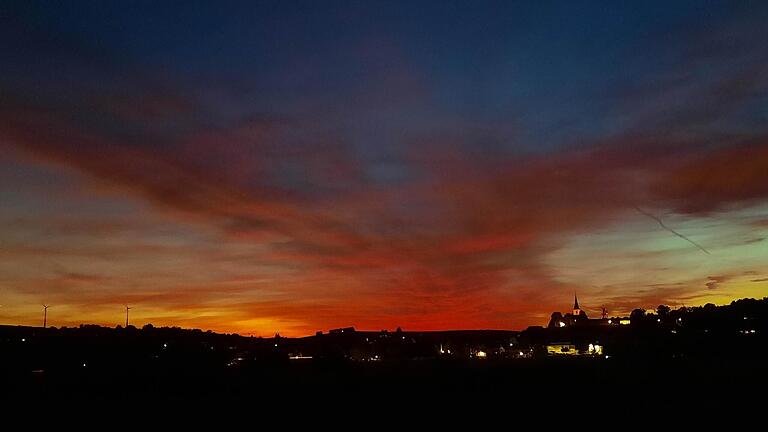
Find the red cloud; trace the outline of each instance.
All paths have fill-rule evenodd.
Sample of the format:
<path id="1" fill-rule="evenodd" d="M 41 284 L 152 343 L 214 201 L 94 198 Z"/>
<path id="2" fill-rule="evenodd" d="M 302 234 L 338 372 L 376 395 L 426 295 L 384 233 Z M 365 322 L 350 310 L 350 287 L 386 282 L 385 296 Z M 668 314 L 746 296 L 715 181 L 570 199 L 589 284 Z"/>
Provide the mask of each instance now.
<path id="1" fill-rule="evenodd" d="M 244 304 L 241 300 L 257 287 L 216 283 L 185 287 L 184 282 L 135 296 L 90 292 L 84 303 L 150 302 L 182 314 L 208 308 L 213 299 L 223 298 L 218 321 L 206 317 L 198 322 L 233 331 L 226 323 L 260 315 L 291 322 L 302 330 L 351 324 L 371 328 L 401 325 L 408 328 L 485 327 L 518 327 L 534 323 L 543 311 L 553 310 L 575 288 L 554 280 L 543 263 L 545 255 L 562 246 L 569 235 L 612 224 L 637 205 L 699 214 L 768 197 L 768 145 L 764 139 L 747 144 L 699 148 L 692 144 L 621 137 L 586 148 L 559 153 L 495 159 L 463 157 L 461 152 L 434 155 L 436 145 L 421 144 L 433 152 L 419 156 L 418 148 L 403 163 L 421 174 L 408 184 L 376 185 L 367 181 L 364 168 L 337 136 L 324 136 L 322 141 L 305 141 L 310 133 L 290 133 L 303 125 L 281 120 L 265 120 L 229 129 L 190 133 L 166 142 L 153 133 L 145 138 L 159 140 L 156 145 L 138 144 L 114 134 L 75 124 L 60 113 L 4 106 L 0 137 L 40 159 L 84 173 L 104 192 L 135 197 L 183 223 L 218 227 L 222 243 L 264 244 L 264 252 L 252 258 L 266 264 L 290 266 L 295 273 L 276 276 L 273 285 L 284 294 L 278 301 Z M 57 284 L 89 282 L 71 277 Z"/>

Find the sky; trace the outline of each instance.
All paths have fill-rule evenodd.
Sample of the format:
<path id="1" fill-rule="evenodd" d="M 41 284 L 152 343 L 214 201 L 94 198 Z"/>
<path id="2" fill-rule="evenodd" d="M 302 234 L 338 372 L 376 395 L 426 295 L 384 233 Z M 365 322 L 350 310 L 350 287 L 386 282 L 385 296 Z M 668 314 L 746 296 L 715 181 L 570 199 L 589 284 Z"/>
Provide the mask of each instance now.
<path id="1" fill-rule="evenodd" d="M 201 328 L 257 336 L 298 336 L 347 325 L 369 330 L 514 329 L 546 324 L 551 311 L 569 311 L 575 293 L 589 316 L 625 314 L 637 307 L 689 306 L 768 296 L 768 25 L 768 4 L 760 1 L 525 2 L 509 1 L 325 1 L 155 1 L 1 2 L 0 23 L 0 324 L 41 325 L 46 303 L 49 326 L 123 325 L 128 304 L 131 323 Z"/>

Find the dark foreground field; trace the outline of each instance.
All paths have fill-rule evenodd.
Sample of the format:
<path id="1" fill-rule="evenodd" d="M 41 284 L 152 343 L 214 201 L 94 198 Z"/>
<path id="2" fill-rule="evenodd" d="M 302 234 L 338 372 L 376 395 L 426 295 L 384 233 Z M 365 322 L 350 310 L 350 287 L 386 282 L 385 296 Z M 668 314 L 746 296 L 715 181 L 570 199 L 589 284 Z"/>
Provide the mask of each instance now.
<path id="1" fill-rule="evenodd" d="M 193 362 L 137 371 L 129 367 L 89 367 L 4 375 L 4 395 L 17 401 L 101 403 L 141 402 L 156 405 L 216 404 L 264 406 L 295 406 L 374 407 L 383 404 L 407 405 L 430 402 L 511 404 L 522 407 L 558 405 L 577 406 L 595 404 L 606 406 L 631 404 L 633 408 L 673 407 L 682 404 L 698 403 L 746 408 L 760 401 L 768 380 L 768 368 L 761 358 L 732 358 L 725 356 L 713 356 L 708 358 L 659 360 L 565 359 L 441 361 L 437 360 L 415 360 L 387 363 L 315 362 L 311 360 L 276 364 L 255 364 L 232 368 L 203 368 Z"/>

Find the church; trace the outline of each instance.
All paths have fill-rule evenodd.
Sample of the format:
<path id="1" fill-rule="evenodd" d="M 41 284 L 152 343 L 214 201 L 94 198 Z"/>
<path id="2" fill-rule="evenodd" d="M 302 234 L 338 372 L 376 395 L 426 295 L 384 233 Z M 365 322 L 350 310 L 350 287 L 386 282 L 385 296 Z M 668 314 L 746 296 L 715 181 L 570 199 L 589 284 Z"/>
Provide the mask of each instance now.
<path id="1" fill-rule="evenodd" d="M 597 325 L 627 325 L 631 322 L 629 317 L 622 317 L 606 318 L 607 312 L 603 307 L 603 315 L 601 318 L 589 319 L 585 311 L 581 310 L 577 297 L 574 294 L 574 306 L 570 313 L 553 312 L 547 328 L 574 327 L 578 327 L 588 325 L 592 326 Z"/>
<path id="2" fill-rule="evenodd" d="M 572 312 L 563 314 L 560 312 L 553 312 L 548 326 L 549 328 L 568 327 L 590 324 L 594 324 L 599 321 L 601 324 L 604 319 L 590 320 L 585 312 L 580 309 L 577 297 L 574 294 L 574 304 Z M 596 321 L 593 323 L 590 321 Z"/>

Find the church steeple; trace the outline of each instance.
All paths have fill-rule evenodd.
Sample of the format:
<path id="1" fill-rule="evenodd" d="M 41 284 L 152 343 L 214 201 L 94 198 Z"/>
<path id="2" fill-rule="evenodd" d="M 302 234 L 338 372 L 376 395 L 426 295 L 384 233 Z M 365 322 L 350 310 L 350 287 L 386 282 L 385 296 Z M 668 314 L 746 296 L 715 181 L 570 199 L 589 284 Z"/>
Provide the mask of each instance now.
<path id="1" fill-rule="evenodd" d="M 581 313 L 580 306 L 579 308 L 578 300 L 576 294 L 574 296 L 574 300 L 573 315 L 576 316 L 580 315 Z"/>

